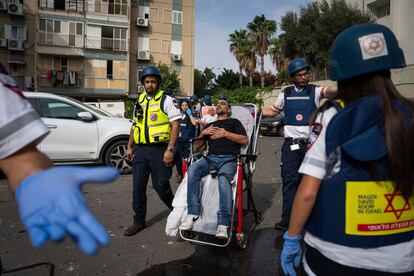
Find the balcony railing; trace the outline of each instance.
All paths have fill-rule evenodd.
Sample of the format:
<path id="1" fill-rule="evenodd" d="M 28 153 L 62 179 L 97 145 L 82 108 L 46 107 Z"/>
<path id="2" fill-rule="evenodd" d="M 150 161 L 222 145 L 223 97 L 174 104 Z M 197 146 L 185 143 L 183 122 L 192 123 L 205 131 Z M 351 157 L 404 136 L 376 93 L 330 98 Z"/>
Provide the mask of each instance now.
<path id="1" fill-rule="evenodd" d="M 95 37 L 88 37 L 87 40 L 87 46 L 88 48 L 99 49 L 103 49 L 117 51 L 126 51 L 128 50 L 127 45 L 127 39 L 121 39 L 109 38 L 101 37 L 103 38 Z"/>
<path id="2" fill-rule="evenodd" d="M 83 81 L 83 71 L 74 71 L 68 70 L 66 71 L 50 69 L 38 69 L 38 81 L 39 81 L 38 85 L 41 87 L 61 87 L 74 88 L 78 88 L 82 87 Z"/>
<path id="3" fill-rule="evenodd" d="M 42 45 L 60 46 L 69 47 L 83 47 L 84 44 L 83 41 L 84 40 L 83 35 L 77 35 L 67 34 L 67 35 L 55 33 L 45 32 L 39 31 L 38 36 L 38 43 Z"/>
<path id="4" fill-rule="evenodd" d="M 128 15 L 128 11 L 129 7 L 128 8 L 128 3 L 114 3 L 99 1 L 88 1 L 87 4 L 87 11 L 90 12 L 94 12 L 106 14 L 121 15 Z"/>

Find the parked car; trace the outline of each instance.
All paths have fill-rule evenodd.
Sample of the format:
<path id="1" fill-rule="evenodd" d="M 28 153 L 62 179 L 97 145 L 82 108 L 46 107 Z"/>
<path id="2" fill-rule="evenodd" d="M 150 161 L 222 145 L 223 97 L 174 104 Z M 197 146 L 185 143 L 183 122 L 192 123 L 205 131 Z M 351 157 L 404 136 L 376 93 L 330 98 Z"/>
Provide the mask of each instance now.
<path id="1" fill-rule="evenodd" d="M 262 135 L 268 135 L 279 136 L 283 137 L 284 135 L 284 114 L 283 112 L 274 117 L 268 117 L 261 120 L 260 128 L 259 129 L 259 133 Z"/>
<path id="2" fill-rule="evenodd" d="M 24 94 L 31 103 L 51 132 L 39 145 L 39 149 L 46 154 L 57 164 L 101 163 L 119 169 L 121 173 L 130 173 L 132 170 L 131 162 L 126 159 L 126 152 L 129 135 L 132 123 L 128 119 L 115 117 L 104 112 L 98 108 L 90 106 L 71 98 L 48 93 L 36 92 L 24 92 Z"/>

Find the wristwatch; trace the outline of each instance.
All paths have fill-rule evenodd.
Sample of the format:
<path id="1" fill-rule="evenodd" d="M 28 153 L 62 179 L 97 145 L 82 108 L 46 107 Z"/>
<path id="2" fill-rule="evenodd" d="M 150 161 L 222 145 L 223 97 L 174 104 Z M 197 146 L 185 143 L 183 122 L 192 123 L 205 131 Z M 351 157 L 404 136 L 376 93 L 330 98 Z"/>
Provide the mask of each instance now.
<path id="1" fill-rule="evenodd" d="M 175 148 L 174 147 L 171 147 L 167 148 L 167 150 L 173 152 L 171 153 L 175 153 Z"/>

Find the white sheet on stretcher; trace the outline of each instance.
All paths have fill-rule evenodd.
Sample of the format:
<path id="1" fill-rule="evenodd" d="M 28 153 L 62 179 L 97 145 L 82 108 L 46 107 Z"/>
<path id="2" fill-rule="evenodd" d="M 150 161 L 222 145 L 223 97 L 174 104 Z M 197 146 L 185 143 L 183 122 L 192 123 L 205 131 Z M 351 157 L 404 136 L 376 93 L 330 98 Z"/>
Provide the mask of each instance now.
<path id="1" fill-rule="evenodd" d="M 201 207 L 199 219 L 194 224 L 192 230 L 209 234 L 215 234 L 217 229 L 217 212 L 219 208 L 219 197 L 218 180 L 211 177 L 209 174 L 208 176 L 204 177 L 200 183 L 201 199 Z M 186 175 L 177 190 L 172 204 L 174 208 L 168 217 L 165 231 L 168 236 L 176 236 L 181 221 L 184 221 L 187 215 L 187 175 Z"/>

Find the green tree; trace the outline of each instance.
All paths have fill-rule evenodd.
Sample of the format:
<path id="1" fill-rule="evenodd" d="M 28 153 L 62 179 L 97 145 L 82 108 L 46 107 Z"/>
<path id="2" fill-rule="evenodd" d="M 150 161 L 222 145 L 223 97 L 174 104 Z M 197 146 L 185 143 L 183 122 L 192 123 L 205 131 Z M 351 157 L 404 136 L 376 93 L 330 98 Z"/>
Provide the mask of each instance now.
<path id="1" fill-rule="evenodd" d="M 272 38 L 269 42 L 269 47 L 268 54 L 270 55 L 272 64 L 274 65 L 278 76 L 280 76 L 281 69 L 281 62 L 283 58 L 281 50 L 281 42 L 279 38 Z"/>
<path id="2" fill-rule="evenodd" d="M 355 7 L 347 4 L 345 0 L 333 0 L 329 3 L 325 0 L 321 2 L 313 2 L 300 7 L 299 14 L 289 11 L 281 19 L 280 29 L 285 33 L 279 37 L 281 44 L 281 52 L 287 58 L 292 59 L 296 57 L 304 57 L 317 71 L 326 70 L 330 54 L 330 48 L 336 36 L 345 29 L 351 26 L 358 24 L 373 22 L 373 17 L 367 13 L 361 11 Z"/>
<path id="3" fill-rule="evenodd" d="M 263 14 L 260 16 L 256 16 L 253 21 L 248 23 L 247 27 L 255 42 L 255 51 L 260 58 L 261 76 L 261 87 L 264 88 L 264 55 L 266 55 L 268 51 L 269 45 L 269 41 L 273 35 L 276 31 L 276 21 L 267 19 Z"/>
<path id="4" fill-rule="evenodd" d="M 197 69 L 194 70 L 194 89 L 195 89 L 194 93 L 198 96 L 202 96 L 206 94 L 211 94 L 215 86 L 214 80 L 216 77 L 215 73 L 213 72 L 211 68 L 206 67 L 203 71 L 201 71 Z"/>
<path id="5" fill-rule="evenodd" d="M 215 82 L 217 87 L 215 88 L 219 89 L 222 88 L 231 90 L 236 88 L 239 87 L 239 75 L 234 72 L 233 70 L 229 69 L 224 69 L 222 73 L 216 77 Z"/>
<path id="6" fill-rule="evenodd" d="M 249 87 L 253 87 L 253 75 L 256 69 L 256 66 L 257 62 L 255 49 L 254 44 L 255 43 L 251 36 L 249 36 L 244 42 L 242 46 L 243 56 L 241 63 L 248 77 L 249 81 Z"/>
<path id="7" fill-rule="evenodd" d="M 160 87 L 163 90 L 168 93 L 172 93 L 172 94 L 176 95 L 180 93 L 180 81 L 177 73 L 168 66 L 169 65 L 159 63 L 157 66 L 160 71 L 162 79 L 162 83 Z"/>
<path id="8" fill-rule="evenodd" d="M 246 43 L 247 38 L 248 40 L 248 34 L 247 30 L 243 29 L 239 29 L 241 30 L 235 30 L 234 33 L 230 34 L 229 37 L 230 46 L 229 47 L 230 51 L 235 57 L 239 65 L 239 80 L 240 86 L 242 86 L 243 76 L 242 71 L 243 67 L 242 64 L 245 52 L 244 51 L 244 46 Z"/>

